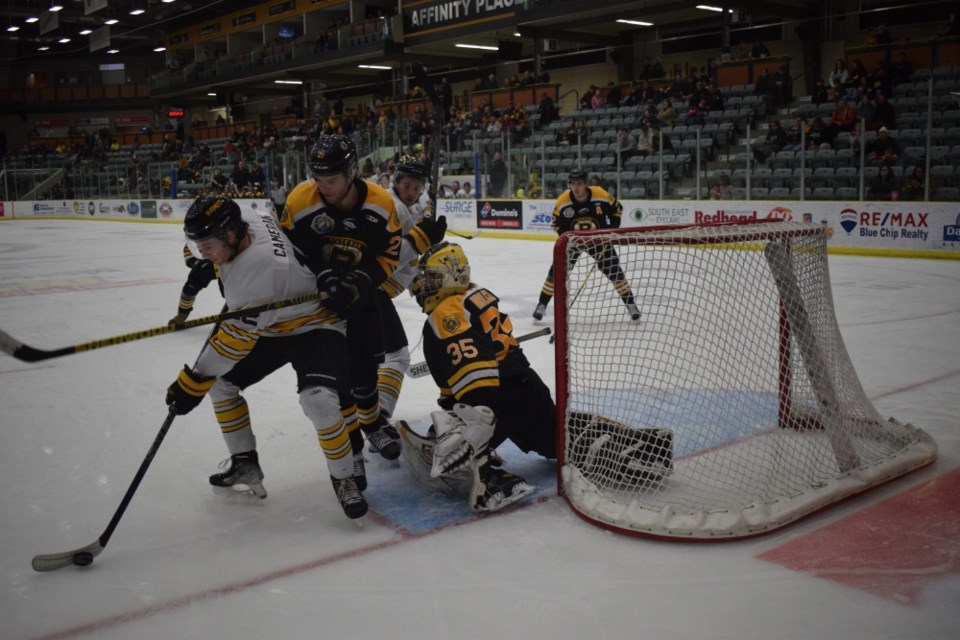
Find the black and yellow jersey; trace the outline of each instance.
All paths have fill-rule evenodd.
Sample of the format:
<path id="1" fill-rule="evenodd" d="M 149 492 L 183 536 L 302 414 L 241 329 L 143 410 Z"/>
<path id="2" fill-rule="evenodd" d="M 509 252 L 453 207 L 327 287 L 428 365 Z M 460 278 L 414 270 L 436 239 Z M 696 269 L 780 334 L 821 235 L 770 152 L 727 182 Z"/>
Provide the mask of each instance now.
<path id="1" fill-rule="evenodd" d="M 581 202 L 576 201 L 571 190 L 564 191 L 556 201 L 553 213 L 553 228 L 559 234 L 574 230 L 585 230 L 615 228 L 620 226 L 622 214 L 622 204 L 602 188 L 587 186 L 587 198 Z"/>
<path id="2" fill-rule="evenodd" d="M 443 396 L 452 396 L 456 401 L 474 405 L 496 406 L 496 395 L 499 390 L 501 376 L 508 377 L 526 369 L 529 365 L 512 333 L 512 324 L 508 316 L 499 310 L 499 299 L 486 288 L 473 287 L 464 293 L 448 296 L 431 312 L 423 328 L 423 350 L 432 375 Z"/>
<path id="3" fill-rule="evenodd" d="M 343 212 L 327 205 L 317 190 L 315 181 L 311 179 L 302 182 L 289 193 L 279 219 L 280 225 L 310 268 L 316 273 L 328 266 L 338 266 L 348 270 L 360 269 L 368 274 L 374 287 L 378 287 L 397 270 L 401 241 L 401 224 L 392 198 L 388 192 L 379 186 L 357 178 L 353 182 L 359 193 L 357 204 L 351 211 Z"/>

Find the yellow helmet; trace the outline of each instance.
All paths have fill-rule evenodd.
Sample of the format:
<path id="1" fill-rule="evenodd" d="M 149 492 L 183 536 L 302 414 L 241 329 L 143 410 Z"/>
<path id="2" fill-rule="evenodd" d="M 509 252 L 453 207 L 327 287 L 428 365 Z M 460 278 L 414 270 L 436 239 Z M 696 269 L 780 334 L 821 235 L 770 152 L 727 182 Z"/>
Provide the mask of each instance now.
<path id="1" fill-rule="evenodd" d="M 420 259 L 417 272 L 410 290 L 425 313 L 431 313 L 441 301 L 452 295 L 467 291 L 470 286 L 470 267 L 467 257 L 459 245 L 447 242 L 441 242 L 428 249 Z"/>

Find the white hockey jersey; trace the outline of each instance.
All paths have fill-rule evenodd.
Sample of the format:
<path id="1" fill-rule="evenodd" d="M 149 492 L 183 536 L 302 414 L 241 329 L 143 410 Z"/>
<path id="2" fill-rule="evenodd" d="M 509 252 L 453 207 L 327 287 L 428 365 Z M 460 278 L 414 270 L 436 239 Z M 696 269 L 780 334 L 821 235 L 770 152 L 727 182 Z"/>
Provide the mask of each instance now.
<path id="1" fill-rule="evenodd" d="M 243 212 L 242 218 L 248 225 L 251 244 L 226 264 L 220 265 L 219 272 L 227 307 L 233 311 L 317 292 L 315 275 L 297 259 L 292 246 L 270 212 L 264 210 L 255 213 Z M 223 321 L 218 330 L 203 349 L 194 371 L 205 376 L 220 376 L 228 371 L 251 351 L 259 338 L 293 335 L 320 328 L 333 329 L 345 334 L 345 322 L 321 305 L 318 300 Z"/>
<path id="2" fill-rule="evenodd" d="M 419 220 L 432 213 L 432 206 L 425 189 L 416 202 L 409 207 L 403 203 L 392 187 L 389 191 L 394 201 L 399 218 L 402 226 L 401 233 L 404 237 L 400 248 L 399 265 L 396 271 L 380 287 L 393 299 L 409 287 L 415 277 L 420 256 L 412 242 L 406 236 Z"/>

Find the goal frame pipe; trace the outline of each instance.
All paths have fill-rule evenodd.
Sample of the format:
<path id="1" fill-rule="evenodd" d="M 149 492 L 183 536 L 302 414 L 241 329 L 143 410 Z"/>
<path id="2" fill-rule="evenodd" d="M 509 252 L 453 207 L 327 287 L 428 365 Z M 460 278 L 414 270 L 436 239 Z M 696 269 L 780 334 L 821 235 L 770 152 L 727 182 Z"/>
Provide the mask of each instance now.
<path id="1" fill-rule="evenodd" d="M 639 231 L 651 233 L 669 231 L 677 231 L 696 227 L 709 228 L 741 227 L 746 224 L 755 225 L 783 223 L 781 219 L 759 219 L 746 221 L 734 221 L 704 224 L 684 224 L 573 231 L 561 234 L 555 244 L 553 254 L 554 276 L 554 334 L 556 403 L 559 409 L 556 413 L 557 462 L 556 477 L 558 495 L 563 496 L 562 468 L 565 462 L 565 425 L 569 397 L 566 347 L 568 334 L 567 314 L 559 311 L 566 308 L 569 292 L 567 284 L 567 249 L 572 238 L 577 237 L 606 236 L 611 244 L 619 246 L 629 243 L 619 238 Z M 791 412 L 790 402 L 791 374 L 791 364 L 790 325 L 781 299 L 779 306 L 780 342 L 778 355 L 780 364 L 778 380 L 778 421 L 781 428 L 788 428 Z M 728 240 L 721 238 L 675 238 L 663 244 L 695 246 L 725 244 Z M 823 232 L 819 226 L 811 225 L 809 231 L 794 231 L 792 235 L 797 238 L 818 235 Z M 765 234 L 756 232 L 744 234 L 740 240 L 745 242 L 767 238 Z"/>

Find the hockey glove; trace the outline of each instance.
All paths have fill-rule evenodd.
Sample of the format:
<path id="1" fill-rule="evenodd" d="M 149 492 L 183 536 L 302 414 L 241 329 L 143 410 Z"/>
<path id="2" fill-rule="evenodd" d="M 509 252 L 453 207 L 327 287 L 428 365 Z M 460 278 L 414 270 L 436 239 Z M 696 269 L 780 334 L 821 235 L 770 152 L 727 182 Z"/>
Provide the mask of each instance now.
<path id="1" fill-rule="evenodd" d="M 435 478 L 445 474 L 452 473 L 469 466 L 473 461 L 487 451 L 490 439 L 494 433 L 496 420 L 494 412 L 490 408 L 483 406 L 474 407 L 464 404 L 456 404 L 451 412 L 435 412 L 431 414 L 436 441 L 433 453 L 433 463 L 430 475 Z"/>
<path id="2" fill-rule="evenodd" d="M 184 324 L 186 320 L 189 315 L 191 310 L 184 311 L 180 311 L 172 318 L 168 322 L 168 326 L 175 326 Z"/>
<path id="3" fill-rule="evenodd" d="M 176 415 L 185 415 L 196 408 L 216 381 L 215 377 L 200 376 L 191 370 L 189 366 L 185 365 L 175 382 L 168 387 L 166 397 L 166 404 L 172 407 Z"/>
<path id="4" fill-rule="evenodd" d="M 447 227 L 446 217 L 441 215 L 437 218 L 430 218 L 424 217 L 415 225 L 407 235 L 407 237 L 416 249 L 419 254 L 423 254 L 433 245 L 442 241 L 445 235 Z"/>
<path id="5" fill-rule="evenodd" d="M 203 259 L 198 259 L 191 267 L 191 271 L 188 276 L 186 284 L 197 292 L 203 289 L 211 282 L 216 279 L 217 275 L 216 268 L 209 260 Z"/>
<path id="6" fill-rule="evenodd" d="M 347 318 L 357 315 L 366 305 L 369 300 L 372 288 L 370 277 L 362 271 L 355 270 L 344 273 L 332 267 L 322 270 L 317 277 L 318 290 L 327 296 L 324 302 L 326 307 L 343 318 Z"/>

